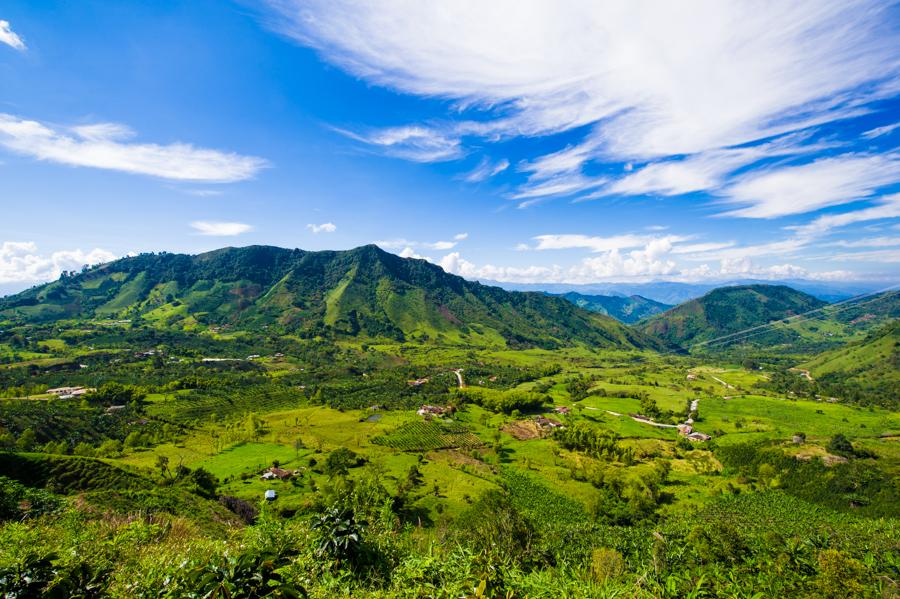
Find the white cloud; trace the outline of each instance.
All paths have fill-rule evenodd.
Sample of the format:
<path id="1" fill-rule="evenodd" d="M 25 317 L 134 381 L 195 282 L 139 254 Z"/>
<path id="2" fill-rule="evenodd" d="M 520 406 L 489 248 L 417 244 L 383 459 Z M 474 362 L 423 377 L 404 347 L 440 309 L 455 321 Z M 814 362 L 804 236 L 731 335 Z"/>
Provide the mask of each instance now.
<path id="1" fill-rule="evenodd" d="M 705 261 L 714 260 L 727 261 L 745 258 L 759 258 L 773 256 L 783 257 L 795 254 L 808 245 L 809 239 L 793 237 L 787 239 L 759 244 L 738 246 L 731 245 L 720 248 L 699 248 L 695 253 L 683 255 L 683 259 L 690 261 Z"/>
<path id="2" fill-rule="evenodd" d="M 847 248 L 870 247 L 887 247 L 900 246 L 900 237 L 891 237 L 881 236 L 883 237 L 864 238 L 851 241 L 840 240 L 828 245 Z"/>
<path id="3" fill-rule="evenodd" d="M 336 225 L 330 222 L 319 224 L 307 224 L 306 226 L 313 234 L 326 233 L 331 233 L 335 232 L 337 228 Z"/>
<path id="4" fill-rule="evenodd" d="M 709 191 L 721 188 L 728 175 L 738 169 L 764 159 L 798 154 L 835 147 L 835 143 L 818 142 L 808 143 L 810 135 L 806 133 L 784 135 L 773 141 L 753 146 L 701 152 L 683 158 L 653 162 L 613 183 L 605 189 L 603 195 L 618 194 L 633 195 L 654 193 L 669 196 L 685 194 L 698 191 Z"/>
<path id="5" fill-rule="evenodd" d="M 0 42 L 20 51 L 26 51 L 26 46 L 22 38 L 13 31 L 9 22 L 5 20 L 0 20 Z"/>
<path id="6" fill-rule="evenodd" d="M 236 236 L 250 231 L 254 228 L 251 225 L 237 222 L 196 221 L 191 223 L 191 227 L 197 231 L 199 235 L 210 236 Z"/>
<path id="7" fill-rule="evenodd" d="M 820 216 L 805 225 L 791 227 L 787 227 L 795 231 L 798 236 L 806 238 L 823 235 L 832 229 L 860 222 L 900 217 L 900 192 L 879 198 L 875 205 L 859 210 L 838 214 L 829 214 Z"/>
<path id="8" fill-rule="evenodd" d="M 577 234 L 546 234 L 533 237 L 537 242 L 533 249 L 541 250 L 587 249 L 593 252 L 603 252 L 638 247 L 657 240 L 658 239 L 650 236 L 627 234 L 608 237 L 592 236 Z M 678 236 L 668 236 L 664 238 L 670 244 L 686 239 Z"/>
<path id="9" fill-rule="evenodd" d="M 727 203 L 742 206 L 725 213 L 726 216 L 753 218 L 770 218 L 808 212 L 872 196 L 881 187 L 900 180 L 900 157 L 896 155 L 883 155 L 879 156 L 852 154 L 820 159 L 810 163 L 797 166 L 779 167 L 756 171 L 739 179 L 725 191 Z"/>
<path id="10" fill-rule="evenodd" d="M 871 129 L 861 134 L 863 138 L 870 139 L 874 139 L 874 138 L 889 134 L 900 127 L 900 121 L 892 124 Z"/>
<path id="11" fill-rule="evenodd" d="M 65 129 L 0 113 L 0 145 L 14 152 L 43 160 L 75 166 L 99 168 L 152 176 L 173 180 L 215 182 L 225 183 L 249 179 L 267 165 L 266 161 L 260 158 L 195 147 L 189 144 L 177 143 L 166 145 L 126 142 L 135 134 L 122 124 L 102 123 Z"/>
<path id="12" fill-rule="evenodd" d="M 380 148 L 388 155 L 416 162 L 428 163 L 455 160 L 465 155 L 459 138 L 439 131 L 437 129 L 421 126 L 403 126 L 382 129 L 368 134 L 362 134 L 340 129 L 335 130 L 357 141 Z"/>
<path id="13" fill-rule="evenodd" d="M 88 251 L 79 249 L 58 251 L 47 254 L 39 253 L 37 244 L 33 242 L 22 242 L 8 241 L 0 244 L 0 283 L 38 283 L 54 280 L 65 270 L 80 270 L 82 266 L 108 262 L 117 258 L 111 252 L 98 248 Z"/>
<path id="14" fill-rule="evenodd" d="M 390 0 L 362 5 L 351 0 L 268 0 L 274 28 L 304 44 L 317 48 L 327 60 L 370 82 L 417 96 L 453 100 L 463 120 L 388 130 L 372 142 L 389 150 L 410 137 L 424 140 L 408 154 L 410 159 L 450 159 L 464 154 L 463 143 L 470 137 L 490 143 L 514 137 L 544 135 L 586 126 L 592 129 L 579 144 L 527 163 L 531 174 L 526 185 L 512 195 L 522 199 L 579 193 L 599 186 L 580 169 L 591 160 L 647 161 L 723 150 L 867 112 L 867 103 L 896 94 L 900 64 L 890 4 L 875 0 L 769 3 L 764 9 L 752 1 L 670 3 L 647 0 L 628 2 L 524 3 L 514 0 L 485 3 L 473 0 L 444 3 Z M 657 165 L 625 186 L 673 193 L 714 184 L 724 166 L 704 163 Z"/>
<path id="15" fill-rule="evenodd" d="M 511 165 L 507 159 L 502 159 L 496 162 L 492 162 L 489 158 L 484 157 L 475 168 L 464 177 L 464 180 L 471 183 L 480 182 L 490 178 L 506 170 Z"/>
<path id="16" fill-rule="evenodd" d="M 668 257 L 672 249 L 672 242 L 666 238 L 652 240 L 642 250 L 633 250 L 624 254 L 620 253 L 618 249 L 613 249 L 602 256 L 585 258 L 580 265 L 572 268 L 571 272 L 575 279 L 589 281 L 608 280 L 613 278 L 650 277 L 656 277 L 674 274 L 677 270 L 676 263 Z"/>
<path id="17" fill-rule="evenodd" d="M 224 193 L 220 190 L 206 189 L 180 189 L 180 191 L 186 194 L 198 197 L 213 197 L 220 196 Z"/>
<path id="18" fill-rule="evenodd" d="M 417 254 L 413 248 L 407 246 L 398 254 L 404 258 L 410 258 L 428 260 L 430 261 L 430 258 L 422 255 Z"/>
<path id="19" fill-rule="evenodd" d="M 794 264 L 786 263 L 767 266 L 758 265 L 748 258 L 722 259 L 717 266 L 711 266 L 707 263 L 691 269 L 680 268 L 668 257 L 671 247 L 665 240 L 660 239 L 639 250 L 623 253 L 615 249 L 600 256 L 586 258 L 576 265 L 564 268 L 557 265 L 547 266 L 496 266 L 490 264 L 479 266 L 463 258 L 459 252 L 451 252 L 436 262 L 446 271 L 470 279 L 523 283 L 559 283 L 582 284 L 602 282 L 664 280 L 692 282 L 700 280 L 721 281 L 737 278 L 753 278 L 771 280 L 778 280 L 798 278 L 820 280 L 846 280 L 854 278 L 853 273 L 846 271 L 835 271 L 815 272 Z"/>
<path id="20" fill-rule="evenodd" d="M 834 255 L 829 257 L 830 260 L 844 262 L 850 261 L 865 262 L 890 263 L 900 263 L 900 249 L 889 249 L 887 250 L 876 250 L 865 252 L 854 252 Z"/>
<path id="21" fill-rule="evenodd" d="M 468 238 L 468 233 L 459 233 L 454 236 L 452 241 L 446 240 L 431 242 L 412 241 L 404 238 L 400 238 L 376 241 L 375 244 L 385 249 L 397 249 L 404 248 L 404 252 L 413 252 L 413 248 L 421 248 L 433 250 L 444 251 L 452 249 L 457 246 L 459 242 Z M 421 258 L 423 256 L 413 256 Z"/>
<path id="22" fill-rule="evenodd" d="M 737 244 L 734 242 L 706 242 L 708 243 L 684 244 L 680 244 L 674 247 L 673 246 L 672 254 L 688 254 L 717 251 L 733 247 Z"/>

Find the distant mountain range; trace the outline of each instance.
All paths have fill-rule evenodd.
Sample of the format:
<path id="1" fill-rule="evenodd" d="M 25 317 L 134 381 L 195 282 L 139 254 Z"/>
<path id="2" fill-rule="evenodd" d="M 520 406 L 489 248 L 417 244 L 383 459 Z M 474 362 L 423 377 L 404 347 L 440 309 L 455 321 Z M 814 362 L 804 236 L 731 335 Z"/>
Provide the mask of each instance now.
<path id="1" fill-rule="evenodd" d="M 576 305 L 591 311 L 607 315 L 627 324 L 633 324 L 646 317 L 651 316 L 672 308 L 672 306 L 658 302 L 636 295 L 628 297 L 603 295 L 586 295 L 575 292 L 568 292 L 560 296 Z"/>
<path id="2" fill-rule="evenodd" d="M 116 260 L 0 300 L 0 321 L 41 323 L 65 319 L 126 319 L 163 329 L 200 330 L 228 328 L 288 332 L 309 337 L 328 335 L 361 338 L 428 341 L 486 346 L 527 346 L 552 347 L 579 342 L 601 347 L 645 348 L 658 347 L 659 342 L 605 315 L 585 310 L 562 298 L 540 293 L 513 292 L 457 277 L 424 260 L 402 258 L 370 245 L 346 251 L 311 252 L 266 246 L 222 249 L 197 255 L 163 253 L 139 255 Z"/>
<path id="3" fill-rule="evenodd" d="M 573 292 L 583 295 L 595 295 L 628 297 L 636 295 L 664 304 L 675 305 L 700 297 L 713 289 L 732 286 L 761 285 L 785 285 L 828 302 L 835 302 L 880 289 L 886 286 L 884 282 L 861 282 L 857 281 L 845 282 L 827 282 L 803 280 L 767 281 L 763 280 L 744 279 L 718 282 L 688 283 L 662 281 L 639 283 L 547 284 L 524 284 L 487 281 L 481 282 L 517 291 L 542 291 L 553 294 L 562 294 Z"/>

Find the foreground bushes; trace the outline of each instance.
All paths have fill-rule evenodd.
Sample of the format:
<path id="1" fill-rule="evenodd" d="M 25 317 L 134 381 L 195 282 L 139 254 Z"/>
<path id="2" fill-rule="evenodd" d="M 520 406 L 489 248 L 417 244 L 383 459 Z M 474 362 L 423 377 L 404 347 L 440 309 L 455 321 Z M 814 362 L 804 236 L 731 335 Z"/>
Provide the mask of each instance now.
<path id="1" fill-rule="evenodd" d="M 281 520 L 263 505 L 255 525 L 207 533 L 188 520 L 163 514 L 141 517 L 91 514 L 72 507 L 60 513 L 0 526 L 0 596 L 154 597 L 445 597 L 473 596 L 480 587 L 484 597 L 747 597 L 751 591 L 767 597 L 790 596 L 892 596 L 900 556 L 896 520 L 868 520 L 819 508 L 776 491 L 721 498 L 700 511 L 682 515 L 652 526 L 619 527 L 593 523 L 574 506 L 561 506 L 559 513 L 548 510 L 556 498 L 513 472 L 507 491 L 493 490 L 479 499 L 450 526 L 424 530 L 402 523 L 375 476 L 356 485 L 337 484 L 321 499 L 339 509 L 323 508 L 321 514 Z M 351 544 L 329 542 L 355 534 Z"/>

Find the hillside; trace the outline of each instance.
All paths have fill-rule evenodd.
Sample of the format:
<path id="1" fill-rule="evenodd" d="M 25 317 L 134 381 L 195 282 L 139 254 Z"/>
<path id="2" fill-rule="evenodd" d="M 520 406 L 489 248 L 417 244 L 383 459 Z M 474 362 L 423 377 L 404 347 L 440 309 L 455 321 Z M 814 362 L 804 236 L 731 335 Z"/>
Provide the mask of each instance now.
<path id="1" fill-rule="evenodd" d="M 645 333 L 685 347 L 708 341 L 824 307 L 828 303 L 786 286 L 764 285 L 749 285 L 715 289 L 700 298 L 689 301 L 663 313 L 652 317 L 641 323 L 638 328 Z M 771 345 L 793 341 L 800 336 L 796 331 L 789 329 L 766 331 L 751 338 L 749 343 Z"/>
<path id="2" fill-rule="evenodd" d="M 226 248 L 198 255 L 159 253 L 124 258 L 0 300 L 0 318 L 17 323 L 37 323 L 73 319 L 131 320 L 159 328 L 194 331 L 232 329 L 295 333 L 307 338 L 322 335 L 491 345 L 555 347 L 575 341 L 604 347 L 654 347 L 656 342 L 608 317 L 580 309 L 564 299 L 539 293 L 511 292 L 462 279 L 426 261 L 402 258 L 370 245 L 346 251 L 311 252 L 264 246 Z"/>
<path id="3" fill-rule="evenodd" d="M 590 311 L 605 314 L 627 324 L 632 324 L 642 319 L 665 311 L 673 307 L 638 295 L 633 295 L 629 297 L 602 295 L 587 295 L 576 292 L 570 292 L 560 295 L 574 304 Z"/>
<path id="4" fill-rule="evenodd" d="M 900 386 L 900 319 L 895 321 L 873 332 L 862 341 L 824 353 L 801 366 L 802 369 L 809 371 L 812 377 L 817 380 L 821 379 L 825 381 L 840 380 L 843 384 L 852 383 L 864 388 L 881 388 L 887 385 Z"/>

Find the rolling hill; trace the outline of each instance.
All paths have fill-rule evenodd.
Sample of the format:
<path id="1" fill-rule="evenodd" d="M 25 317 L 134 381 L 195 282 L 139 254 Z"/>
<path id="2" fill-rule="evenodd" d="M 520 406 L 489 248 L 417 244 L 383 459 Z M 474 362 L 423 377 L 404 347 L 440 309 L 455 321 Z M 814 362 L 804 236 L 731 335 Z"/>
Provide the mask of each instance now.
<path id="1" fill-rule="evenodd" d="M 864 340 L 826 352 L 800 366 L 808 371 L 814 379 L 839 380 L 843 383 L 852 382 L 864 388 L 880 387 L 887 385 L 900 386 L 900 319 L 894 321 L 870 333 Z"/>
<path id="2" fill-rule="evenodd" d="M 587 295 L 572 291 L 560 295 L 574 304 L 585 309 L 607 315 L 627 324 L 631 324 L 645 318 L 665 311 L 673 307 L 638 295 L 633 295 L 629 297 L 604 295 Z"/>
<path id="3" fill-rule="evenodd" d="M 182 330 L 265 329 L 270 333 L 287 332 L 309 337 L 321 335 L 491 345 L 555 347 L 576 342 L 605 347 L 659 347 L 659 342 L 610 318 L 580 308 L 562 298 L 539 293 L 510 292 L 453 276 L 427 261 L 402 258 L 370 245 L 349 250 L 313 252 L 267 246 L 222 249 L 198 255 L 162 253 L 128 257 L 76 273 L 67 273 L 57 281 L 0 300 L 0 321 L 37 323 L 71 319 L 131 320 L 161 328 L 174 328 Z"/>
<path id="4" fill-rule="evenodd" d="M 828 303 L 786 286 L 776 285 L 749 285 L 716 289 L 697 299 L 686 302 L 640 323 L 637 327 L 643 332 L 684 347 L 711 340 L 824 307 Z M 749 339 L 751 343 L 771 345 L 793 341 L 799 335 L 795 330 L 786 329 L 767 331 Z"/>

